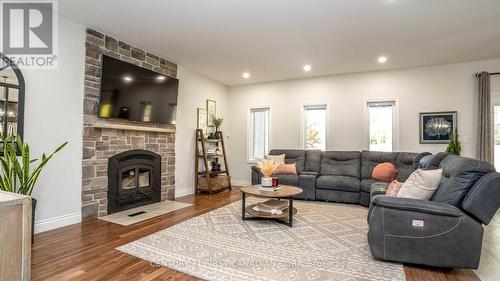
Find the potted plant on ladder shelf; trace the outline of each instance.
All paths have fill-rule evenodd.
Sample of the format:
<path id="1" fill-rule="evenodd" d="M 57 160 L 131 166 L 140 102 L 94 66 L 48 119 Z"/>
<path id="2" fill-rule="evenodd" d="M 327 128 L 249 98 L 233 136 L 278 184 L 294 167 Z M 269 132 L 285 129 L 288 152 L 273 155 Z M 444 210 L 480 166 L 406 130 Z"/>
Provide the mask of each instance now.
<path id="1" fill-rule="evenodd" d="M 66 142 L 61 145 L 50 155 L 42 154 L 41 159 L 30 159 L 30 148 L 28 144 L 22 141 L 20 137 L 15 137 L 10 136 L 6 137 L 0 135 L 0 140 L 3 144 L 3 156 L 0 157 L 1 166 L 0 179 L 0 190 L 31 196 L 36 183 L 43 169 L 51 158 L 65 146 L 69 142 Z M 35 217 L 36 199 L 32 198 L 32 240 L 33 238 L 33 229 Z M 37 166 L 32 168 L 37 162 Z"/>

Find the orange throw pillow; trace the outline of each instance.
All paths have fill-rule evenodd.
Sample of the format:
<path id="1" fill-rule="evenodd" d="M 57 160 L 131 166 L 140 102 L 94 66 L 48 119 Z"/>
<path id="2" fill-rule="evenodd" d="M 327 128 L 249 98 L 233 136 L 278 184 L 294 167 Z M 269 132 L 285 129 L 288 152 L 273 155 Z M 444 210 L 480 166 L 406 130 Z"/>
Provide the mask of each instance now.
<path id="1" fill-rule="evenodd" d="M 372 172 L 372 179 L 385 182 L 391 182 L 396 178 L 397 170 L 395 166 L 392 163 L 386 162 L 376 165 Z"/>
<path id="2" fill-rule="evenodd" d="M 290 174 L 297 175 L 296 163 L 292 163 L 294 164 L 282 164 L 278 166 L 274 173 L 275 175 L 280 174 Z"/>
<path id="3" fill-rule="evenodd" d="M 398 194 L 403 184 L 402 182 L 398 182 L 397 180 L 393 180 L 389 185 L 386 191 L 386 193 L 385 195 L 393 197 L 397 197 Z"/>

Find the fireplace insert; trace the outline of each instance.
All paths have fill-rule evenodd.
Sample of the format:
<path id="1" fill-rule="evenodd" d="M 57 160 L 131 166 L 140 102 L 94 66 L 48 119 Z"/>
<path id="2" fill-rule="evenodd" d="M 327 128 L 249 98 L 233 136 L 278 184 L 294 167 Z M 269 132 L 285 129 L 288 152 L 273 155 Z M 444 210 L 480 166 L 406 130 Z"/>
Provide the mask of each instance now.
<path id="1" fill-rule="evenodd" d="M 108 214 L 110 214 L 128 209 L 161 201 L 161 156 L 146 150 L 137 149 L 120 153 L 113 156 L 108 160 Z"/>

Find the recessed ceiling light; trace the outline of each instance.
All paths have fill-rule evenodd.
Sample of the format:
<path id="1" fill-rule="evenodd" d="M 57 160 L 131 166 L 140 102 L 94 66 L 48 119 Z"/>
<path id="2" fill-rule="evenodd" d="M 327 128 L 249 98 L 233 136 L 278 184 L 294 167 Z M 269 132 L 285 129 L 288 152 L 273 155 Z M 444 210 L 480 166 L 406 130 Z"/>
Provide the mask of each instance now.
<path id="1" fill-rule="evenodd" d="M 246 72 L 245 71 L 242 75 L 242 77 L 246 79 L 250 78 L 250 73 Z"/>
<path id="2" fill-rule="evenodd" d="M 124 75 L 123 80 L 127 82 L 131 82 L 133 80 L 131 76 L 125 76 Z"/>
<path id="3" fill-rule="evenodd" d="M 385 56 L 380 56 L 378 59 L 378 63 L 383 63 L 387 62 L 387 57 Z"/>
<path id="4" fill-rule="evenodd" d="M 311 65 L 305 65 L 304 64 L 303 69 L 305 72 L 309 72 L 312 68 Z"/>
<path id="5" fill-rule="evenodd" d="M 160 75 L 155 78 L 159 81 L 163 81 L 166 80 L 166 77 L 162 75 Z"/>

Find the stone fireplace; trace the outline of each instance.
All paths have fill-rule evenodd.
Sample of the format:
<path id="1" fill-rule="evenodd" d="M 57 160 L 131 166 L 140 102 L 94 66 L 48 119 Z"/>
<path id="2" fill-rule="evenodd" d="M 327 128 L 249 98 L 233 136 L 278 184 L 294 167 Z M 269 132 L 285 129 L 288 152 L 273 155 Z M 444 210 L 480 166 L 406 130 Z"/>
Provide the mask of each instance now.
<path id="1" fill-rule="evenodd" d="M 87 28 L 86 46 L 83 113 L 83 145 L 82 176 L 82 220 L 96 217 L 146 204 L 167 200 L 173 200 L 175 196 L 175 125 L 133 122 L 128 121 L 98 118 L 97 114 L 100 89 L 102 54 L 152 70 L 161 74 L 176 78 L 177 74 L 177 65 L 164 59 L 97 31 Z"/>
<path id="2" fill-rule="evenodd" d="M 122 152 L 113 156 L 108 161 L 108 214 L 117 212 L 161 201 L 161 156 L 152 152 L 139 149 Z"/>

